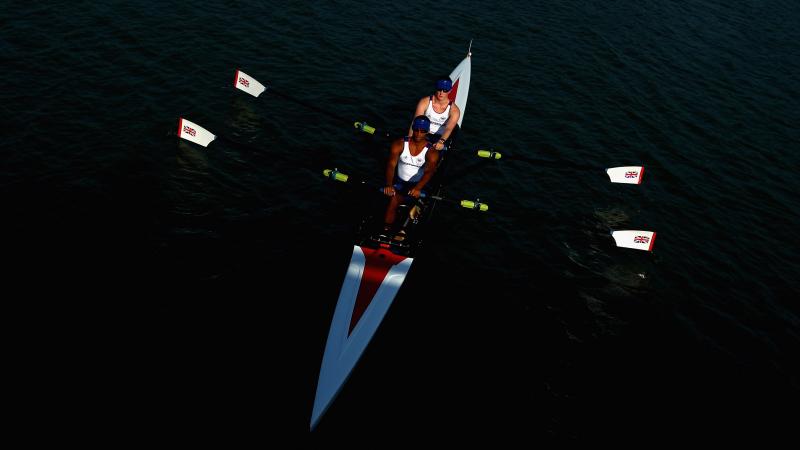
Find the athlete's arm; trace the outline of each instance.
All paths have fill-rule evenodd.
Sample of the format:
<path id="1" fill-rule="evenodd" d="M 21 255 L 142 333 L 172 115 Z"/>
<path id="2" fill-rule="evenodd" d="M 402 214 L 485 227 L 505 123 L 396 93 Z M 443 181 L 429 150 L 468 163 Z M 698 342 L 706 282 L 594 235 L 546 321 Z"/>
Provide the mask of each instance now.
<path id="1" fill-rule="evenodd" d="M 402 153 L 403 147 L 403 138 L 394 141 L 390 147 L 390 151 L 385 170 L 385 181 L 384 194 L 388 196 L 392 196 L 396 194 L 393 185 L 394 177 L 400 154 Z"/>
<path id="2" fill-rule="evenodd" d="M 430 147 L 426 155 L 426 161 L 424 173 L 422 177 L 419 181 L 408 193 L 411 196 L 418 199 L 421 191 L 434 174 L 436 170 L 438 162 L 440 156 L 438 151 Z"/>

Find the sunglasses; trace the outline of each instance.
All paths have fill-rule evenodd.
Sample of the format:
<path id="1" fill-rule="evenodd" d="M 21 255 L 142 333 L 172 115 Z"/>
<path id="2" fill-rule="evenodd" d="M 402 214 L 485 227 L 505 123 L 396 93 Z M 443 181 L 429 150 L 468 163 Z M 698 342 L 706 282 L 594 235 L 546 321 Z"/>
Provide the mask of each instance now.
<path id="1" fill-rule="evenodd" d="M 429 130 L 430 129 L 425 129 L 416 127 L 412 127 L 412 130 L 416 132 L 423 132 L 427 133 Z"/>
<path id="2" fill-rule="evenodd" d="M 437 93 L 439 91 L 441 91 L 445 93 L 449 93 L 451 89 L 436 89 Z"/>

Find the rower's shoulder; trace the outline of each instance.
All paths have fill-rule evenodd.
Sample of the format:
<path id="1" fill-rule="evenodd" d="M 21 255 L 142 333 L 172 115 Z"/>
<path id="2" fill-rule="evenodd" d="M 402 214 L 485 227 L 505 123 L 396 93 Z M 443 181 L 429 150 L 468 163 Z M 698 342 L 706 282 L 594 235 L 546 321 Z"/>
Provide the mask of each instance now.
<path id="1" fill-rule="evenodd" d="M 415 116 L 424 114 L 425 110 L 427 109 L 428 103 L 428 98 L 426 97 L 422 97 L 418 102 L 415 112 Z"/>
<path id="2" fill-rule="evenodd" d="M 409 137 L 405 136 L 401 136 L 391 141 L 391 146 L 393 149 L 397 147 L 402 147 L 404 143 L 404 141 Z"/>

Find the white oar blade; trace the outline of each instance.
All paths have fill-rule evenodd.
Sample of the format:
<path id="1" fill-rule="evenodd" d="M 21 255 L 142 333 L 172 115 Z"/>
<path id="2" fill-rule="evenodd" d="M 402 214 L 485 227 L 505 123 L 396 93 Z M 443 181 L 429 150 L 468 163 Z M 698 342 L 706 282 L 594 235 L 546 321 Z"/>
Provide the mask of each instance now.
<path id="1" fill-rule="evenodd" d="M 656 232 L 639 230 L 618 230 L 611 233 L 618 247 L 628 248 L 647 251 L 652 251 L 653 246 L 656 238 Z"/>
<path id="2" fill-rule="evenodd" d="M 255 97 L 257 97 L 266 90 L 265 86 L 250 76 L 243 72 L 239 70 L 236 71 L 234 86 L 239 89 Z"/>
<path id="3" fill-rule="evenodd" d="M 624 166 L 620 167 L 616 167 L 605 169 L 612 183 L 637 184 L 641 184 L 644 168 L 643 166 Z"/>
<path id="4" fill-rule="evenodd" d="M 179 118 L 178 131 L 178 136 L 188 141 L 196 143 L 204 147 L 208 147 L 209 143 L 216 139 L 216 136 L 202 127 L 194 123 L 183 118 Z"/>

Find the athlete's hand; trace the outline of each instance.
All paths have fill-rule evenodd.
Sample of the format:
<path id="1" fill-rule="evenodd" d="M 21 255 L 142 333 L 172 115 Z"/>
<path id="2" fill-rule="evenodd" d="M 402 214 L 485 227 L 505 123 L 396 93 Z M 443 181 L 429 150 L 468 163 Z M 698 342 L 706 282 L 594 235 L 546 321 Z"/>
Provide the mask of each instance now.
<path id="1" fill-rule="evenodd" d="M 421 193 L 421 190 L 415 187 L 408 191 L 408 195 L 414 198 L 419 198 Z"/>
<path id="2" fill-rule="evenodd" d="M 383 191 L 386 196 L 394 196 L 396 192 L 393 186 L 387 186 L 385 187 L 384 187 Z"/>

